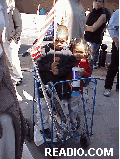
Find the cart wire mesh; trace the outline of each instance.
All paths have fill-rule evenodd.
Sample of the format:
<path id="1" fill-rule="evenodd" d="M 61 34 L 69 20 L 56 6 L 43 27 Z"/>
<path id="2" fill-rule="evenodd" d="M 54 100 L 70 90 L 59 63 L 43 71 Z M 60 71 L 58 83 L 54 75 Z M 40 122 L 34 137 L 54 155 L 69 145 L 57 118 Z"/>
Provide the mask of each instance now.
<path id="1" fill-rule="evenodd" d="M 43 84 L 40 77 L 37 69 L 37 65 L 35 65 L 34 70 L 35 74 L 34 79 L 34 87 L 33 108 L 33 117 L 34 125 L 36 124 L 34 120 L 36 115 L 35 113 L 37 108 L 35 106 L 35 102 L 39 107 L 39 116 L 41 124 L 37 126 L 41 129 L 40 132 L 42 132 L 42 136 L 45 147 L 49 147 L 52 148 L 55 146 L 59 147 L 64 146 L 68 147 L 77 143 L 78 143 L 79 140 L 83 148 L 87 137 L 90 141 L 90 138 L 93 134 L 93 120 L 95 103 L 96 89 L 97 82 L 96 78 L 91 78 L 93 77 L 87 78 L 83 78 L 75 80 L 73 80 L 59 81 L 54 84 L 50 82 L 46 85 Z M 44 97 L 46 103 L 48 108 L 49 121 L 50 125 L 50 135 L 49 140 L 45 132 L 45 128 L 44 128 L 42 107 L 40 103 L 41 98 L 39 96 L 39 90 L 42 90 Z M 65 92 L 64 89 L 64 84 L 67 83 L 71 83 L 74 81 L 84 81 L 88 80 L 89 78 L 89 84 L 85 86 L 84 86 L 82 90 L 78 91 Z M 68 101 L 64 100 L 64 94 L 66 93 L 71 93 L 71 95 L 78 97 L 76 98 L 73 97 L 74 100 L 72 100 L 72 96 Z M 60 99 L 56 90 L 56 86 L 61 84 L 62 89 L 61 94 L 62 98 Z M 67 107 L 69 111 L 69 113 L 65 114 L 63 107 L 67 102 Z M 71 111 L 72 105 L 77 105 L 77 112 Z M 71 117 L 75 115 L 73 114 L 77 114 L 77 118 L 75 122 L 71 121 Z M 37 96 L 37 99 L 35 99 L 35 96 Z M 37 84 L 40 83 L 40 86 Z"/>

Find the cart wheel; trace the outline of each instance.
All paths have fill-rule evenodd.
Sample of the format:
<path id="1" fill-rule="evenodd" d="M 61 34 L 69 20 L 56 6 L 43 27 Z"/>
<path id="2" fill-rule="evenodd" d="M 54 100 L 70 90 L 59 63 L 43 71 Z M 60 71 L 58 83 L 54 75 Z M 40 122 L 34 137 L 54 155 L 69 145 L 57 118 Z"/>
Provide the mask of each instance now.
<path id="1" fill-rule="evenodd" d="M 90 141 L 87 135 L 82 135 L 80 138 L 80 143 L 83 149 L 87 149 L 89 147 L 90 143 Z"/>

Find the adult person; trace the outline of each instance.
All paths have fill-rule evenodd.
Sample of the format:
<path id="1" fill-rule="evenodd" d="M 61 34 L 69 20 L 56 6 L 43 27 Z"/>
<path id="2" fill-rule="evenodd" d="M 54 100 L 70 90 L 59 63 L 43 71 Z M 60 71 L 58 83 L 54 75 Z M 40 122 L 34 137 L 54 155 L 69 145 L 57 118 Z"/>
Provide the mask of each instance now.
<path id="1" fill-rule="evenodd" d="M 85 13 L 85 14 L 87 17 L 90 12 L 90 8 L 88 7 Z"/>
<path id="2" fill-rule="evenodd" d="M 54 16 L 55 14 L 54 18 L 55 32 L 57 32 L 57 24 L 66 26 L 68 29 L 68 43 L 69 45 L 70 41 L 81 38 L 83 39 L 84 38 L 85 24 L 85 12 L 82 5 L 81 6 L 80 0 L 58 0 L 55 5 L 54 8 Z M 29 55 L 29 48 L 25 53 L 23 53 L 22 57 Z"/>
<path id="3" fill-rule="evenodd" d="M 109 22 L 108 28 L 107 28 L 111 37 L 113 41 L 112 46 L 112 50 L 111 63 L 108 69 L 105 82 L 105 90 L 103 95 L 107 97 L 109 97 L 111 95 L 111 91 L 114 79 L 114 76 L 115 78 L 117 72 L 118 72 L 117 76 L 117 80 L 116 91 L 119 91 L 119 68 L 118 70 L 119 64 L 119 9 L 115 11 L 112 16 Z"/>
<path id="4" fill-rule="evenodd" d="M 93 65 L 95 69 L 96 67 L 97 69 L 96 62 L 98 61 L 99 49 L 100 45 L 102 42 L 103 35 L 102 34 L 107 22 L 106 13 L 103 7 L 104 5 L 104 0 L 94 0 L 93 3 L 93 8 L 90 13 L 86 19 L 86 25 L 85 34 L 84 36 L 85 40 L 91 43 L 92 50 L 92 54 L 93 58 L 91 61 L 91 74 L 93 70 Z"/>
<path id="5" fill-rule="evenodd" d="M 84 38 L 85 22 L 85 12 L 82 5 L 81 6 L 80 0 L 59 0 L 56 2 L 55 9 L 55 26 L 57 23 L 61 25 L 61 21 L 62 21 L 62 25 L 65 25 L 68 29 L 68 40 L 70 43 L 70 40 L 75 39 Z"/>
<path id="6" fill-rule="evenodd" d="M 1 36 L 0 37 L 0 158 L 3 159 L 3 158 L 8 159 L 21 159 L 22 156 L 23 144 L 25 137 L 29 137 L 30 132 L 29 125 L 27 122 L 27 120 L 23 117 L 22 112 L 19 106 L 18 99 L 17 101 L 15 90 L 12 82 L 10 76 L 9 70 L 6 64 L 5 54 L 2 40 L 2 36 Z M 8 22 L 6 2 L 2 0 L 0 0 L 0 35 L 3 35 L 2 34 L 4 27 L 8 25 Z"/>
<path id="7" fill-rule="evenodd" d="M 39 15 L 40 9 L 40 4 L 38 4 L 37 13 L 37 15 Z"/>
<path id="8" fill-rule="evenodd" d="M 7 6 L 7 11 L 9 23 L 8 28 L 7 26 L 5 33 L 6 31 L 6 35 L 4 39 L 4 46 L 6 54 L 10 63 L 12 67 L 13 72 L 13 76 L 12 76 L 15 81 L 16 86 L 17 85 L 20 85 L 22 82 L 23 77 L 21 69 L 20 62 L 18 55 L 18 52 L 20 48 L 21 42 L 20 43 L 20 38 L 22 30 L 22 20 L 19 12 L 17 8 L 15 8 L 15 1 L 13 0 L 6 0 Z"/>

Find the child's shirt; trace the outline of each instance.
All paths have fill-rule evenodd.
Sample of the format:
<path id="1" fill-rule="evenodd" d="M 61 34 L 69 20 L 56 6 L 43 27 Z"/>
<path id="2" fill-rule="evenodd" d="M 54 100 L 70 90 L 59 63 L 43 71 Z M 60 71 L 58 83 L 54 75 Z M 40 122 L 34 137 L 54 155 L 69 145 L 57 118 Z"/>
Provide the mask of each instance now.
<path id="1" fill-rule="evenodd" d="M 84 76 L 84 78 L 90 77 L 91 75 L 90 62 L 88 62 L 88 60 L 84 58 L 80 59 L 82 60 L 76 61 L 75 66 L 77 67 L 84 68 L 86 72 Z"/>

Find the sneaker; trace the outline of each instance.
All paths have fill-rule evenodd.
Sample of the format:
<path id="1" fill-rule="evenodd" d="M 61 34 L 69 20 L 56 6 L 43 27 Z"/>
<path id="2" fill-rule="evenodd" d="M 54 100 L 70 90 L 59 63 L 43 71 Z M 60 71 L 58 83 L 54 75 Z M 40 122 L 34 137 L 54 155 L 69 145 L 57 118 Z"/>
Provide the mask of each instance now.
<path id="1" fill-rule="evenodd" d="M 109 97 L 111 93 L 111 90 L 109 89 L 105 89 L 104 93 L 103 94 L 104 96 Z"/>
<path id="2" fill-rule="evenodd" d="M 98 64 L 94 63 L 93 68 L 96 69 L 97 69 L 97 65 Z"/>
<path id="3" fill-rule="evenodd" d="M 18 86 L 22 83 L 22 79 L 21 77 L 19 81 L 16 81 L 16 86 Z"/>

